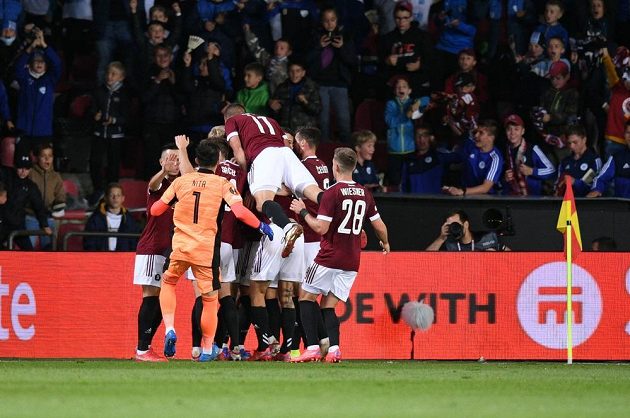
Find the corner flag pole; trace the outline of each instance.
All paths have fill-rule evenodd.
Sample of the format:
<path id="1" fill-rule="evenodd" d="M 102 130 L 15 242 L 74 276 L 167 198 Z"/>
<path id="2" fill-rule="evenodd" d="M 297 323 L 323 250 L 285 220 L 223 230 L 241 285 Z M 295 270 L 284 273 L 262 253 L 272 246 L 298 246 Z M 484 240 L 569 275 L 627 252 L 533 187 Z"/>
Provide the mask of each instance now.
<path id="1" fill-rule="evenodd" d="M 572 348 L 572 305 L 572 229 L 570 216 L 567 216 L 566 223 L 566 230 L 565 237 L 566 241 L 567 279 L 567 313 L 566 323 L 567 325 L 567 364 L 572 364 L 573 357 Z M 568 202 L 568 207 L 567 212 L 571 215 L 571 202 Z"/>

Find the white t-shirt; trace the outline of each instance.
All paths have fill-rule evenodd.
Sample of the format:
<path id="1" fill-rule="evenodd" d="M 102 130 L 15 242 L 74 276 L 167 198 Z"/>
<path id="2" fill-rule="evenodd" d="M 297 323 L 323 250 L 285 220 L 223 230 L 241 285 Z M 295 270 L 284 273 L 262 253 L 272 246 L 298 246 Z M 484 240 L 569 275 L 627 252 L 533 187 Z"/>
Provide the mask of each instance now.
<path id="1" fill-rule="evenodd" d="M 122 214 L 114 214 L 106 211 L 107 222 L 108 228 L 108 232 L 118 232 L 121 224 L 122 218 Z M 109 251 L 115 251 L 117 243 L 117 237 L 109 237 L 108 240 Z"/>

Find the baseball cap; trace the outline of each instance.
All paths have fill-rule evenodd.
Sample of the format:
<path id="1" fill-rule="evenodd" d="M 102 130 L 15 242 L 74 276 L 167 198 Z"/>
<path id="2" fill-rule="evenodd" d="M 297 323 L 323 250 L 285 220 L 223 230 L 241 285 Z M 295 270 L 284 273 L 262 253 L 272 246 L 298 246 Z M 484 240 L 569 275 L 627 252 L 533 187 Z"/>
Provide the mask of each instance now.
<path id="1" fill-rule="evenodd" d="M 509 125 L 524 126 L 524 122 L 522 118 L 519 115 L 515 114 L 511 114 L 505 118 L 504 121 L 504 127 L 506 127 Z"/>
<path id="2" fill-rule="evenodd" d="M 567 64 L 563 61 L 557 61 L 552 64 L 549 70 L 549 76 L 551 77 L 555 77 L 559 75 L 565 76 L 570 73 L 569 72 L 569 68 Z"/>
<path id="3" fill-rule="evenodd" d="M 16 169 L 21 168 L 32 168 L 32 163 L 31 159 L 29 155 L 22 155 L 20 156 L 16 156 L 15 160 L 15 164 L 14 164 Z"/>
<path id="4" fill-rule="evenodd" d="M 454 85 L 456 87 L 460 87 L 465 86 L 471 84 L 476 84 L 474 78 L 472 74 L 468 72 L 462 72 L 457 75 Z"/>

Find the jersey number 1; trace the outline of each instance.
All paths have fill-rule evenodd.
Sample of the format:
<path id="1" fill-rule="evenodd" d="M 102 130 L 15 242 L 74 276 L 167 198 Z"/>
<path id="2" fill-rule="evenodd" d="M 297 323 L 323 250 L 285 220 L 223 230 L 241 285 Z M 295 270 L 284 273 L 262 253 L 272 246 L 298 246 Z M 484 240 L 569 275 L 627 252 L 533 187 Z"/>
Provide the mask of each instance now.
<path id="1" fill-rule="evenodd" d="M 359 235 L 363 224 L 363 220 L 366 210 L 366 202 L 362 200 L 353 201 L 352 199 L 346 199 L 342 201 L 342 208 L 346 213 L 344 218 L 338 228 L 338 233 Z"/>

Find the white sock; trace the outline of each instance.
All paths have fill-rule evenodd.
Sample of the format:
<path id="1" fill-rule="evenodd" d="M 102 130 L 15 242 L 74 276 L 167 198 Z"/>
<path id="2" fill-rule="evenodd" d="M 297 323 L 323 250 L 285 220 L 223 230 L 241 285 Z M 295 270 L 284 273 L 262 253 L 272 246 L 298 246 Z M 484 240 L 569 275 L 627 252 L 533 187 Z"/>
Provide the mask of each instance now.
<path id="1" fill-rule="evenodd" d="M 167 329 L 166 327 L 165 334 L 167 334 L 171 331 L 175 332 L 175 329 L 172 327 L 168 327 Z"/>
<path id="2" fill-rule="evenodd" d="M 141 355 L 145 354 L 150 350 L 138 350 L 137 348 L 136 353 L 137 355 Z"/>
<path id="3" fill-rule="evenodd" d="M 335 346 L 331 346 L 328 351 L 331 352 L 335 352 L 339 350 L 339 346 L 337 345 L 333 345 Z"/>

